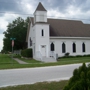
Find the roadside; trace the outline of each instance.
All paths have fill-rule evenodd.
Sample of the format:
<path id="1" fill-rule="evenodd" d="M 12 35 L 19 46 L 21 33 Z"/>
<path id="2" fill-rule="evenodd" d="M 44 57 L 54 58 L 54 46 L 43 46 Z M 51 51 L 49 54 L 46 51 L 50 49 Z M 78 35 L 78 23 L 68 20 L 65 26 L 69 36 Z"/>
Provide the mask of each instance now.
<path id="1" fill-rule="evenodd" d="M 53 66 L 64 65 L 74 64 L 83 63 L 89 63 L 90 61 L 90 57 L 83 57 L 69 58 L 62 58 L 57 61 L 58 62 L 49 63 L 45 63 L 38 61 L 37 61 L 33 59 L 28 58 L 30 59 L 28 59 L 22 58 L 18 56 L 16 58 L 15 56 L 13 60 L 10 56 L 11 55 L 1 54 L 0 57 L 0 69 L 9 69 L 22 68 L 26 68 L 41 67 Z M 14 60 L 15 59 L 17 60 Z"/>
<path id="2" fill-rule="evenodd" d="M 13 86 L 9 87 L 11 86 L 8 87 L 0 88 L 0 90 L 38 90 L 36 89 L 41 90 L 63 90 L 64 86 L 67 85 L 68 81 L 69 80 L 64 80 L 62 81 L 54 82 L 56 81 L 51 82 L 41 82 L 33 84 L 23 85 Z"/>
<path id="3" fill-rule="evenodd" d="M 83 64 L 71 64 L 73 65 L 69 65 L 53 66 L 44 67 L 30 68 L 26 68 L 22 69 L 24 68 L 18 69 L 12 69 L 4 70 L 0 70 L 0 87 L 19 85 L 29 84 L 33 84 L 37 82 L 41 82 L 46 81 L 50 82 L 53 81 L 57 81 L 57 82 L 61 80 L 68 80 L 72 75 L 74 69 L 77 68 Z M 22 90 L 21 88 L 20 90 Z M 52 88 L 51 90 L 53 90 Z M 55 88 L 54 90 L 56 90 Z"/>
<path id="4" fill-rule="evenodd" d="M 69 65 L 53 66 L 44 67 L 30 68 L 26 68 L 16 69 L 0 70 L 0 87 L 9 86 L 15 85 L 19 85 L 23 84 L 21 85 L 28 84 L 33 84 L 37 82 L 50 81 L 50 82 L 53 81 L 68 80 L 72 75 L 72 73 L 74 69 L 79 67 L 80 65 L 81 67 L 81 63 L 79 66 L 79 64 L 77 65 Z"/>

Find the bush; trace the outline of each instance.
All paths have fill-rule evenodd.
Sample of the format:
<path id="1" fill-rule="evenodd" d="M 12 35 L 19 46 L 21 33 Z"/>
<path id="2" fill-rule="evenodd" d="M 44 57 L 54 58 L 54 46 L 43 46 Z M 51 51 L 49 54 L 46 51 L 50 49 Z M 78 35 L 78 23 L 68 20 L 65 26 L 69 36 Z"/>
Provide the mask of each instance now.
<path id="1" fill-rule="evenodd" d="M 58 59 L 65 58 L 71 58 L 82 57 L 90 57 L 90 54 L 86 55 L 82 55 L 70 56 L 69 53 L 65 53 L 65 55 L 61 57 L 58 57 Z"/>
<path id="2" fill-rule="evenodd" d="M 82 55 L 85 57 L 90 57 L 90 54 L 86 55 Z"/>
<path id="3" fill-rule="evenodd" d="M 64 56 L 69 56 L 70 53 L 68 52 L 64 54 L 66 55 Z"/>
<path id="4" fill-rule="evenodd" d="M 76 68 L 73 72 L 73 76 L 71 77 L 67 86 L 65 86 L 64 90 L 90 90 L 90 65 L 88 66 L 84 65 L 86 64 L 84 62 L 83 65 L 77 69 Z"/>
<path id="5" fill-rule="evenodd" d="M 21 55 L 17 54 L 13 54 L 13 57 L 16 58 L 21 58 Z"/>
<path id="6" fill-rule="evenodd" d="M 84 57 L 81 55 L 76 55 L 76 57 Z"/>
<path id="7" fill-rule="evenodd" d="M 21 51 L 21 55 L 24 57 L 31 58 L 33 57 L 32 49 L 26 49 Z"/>

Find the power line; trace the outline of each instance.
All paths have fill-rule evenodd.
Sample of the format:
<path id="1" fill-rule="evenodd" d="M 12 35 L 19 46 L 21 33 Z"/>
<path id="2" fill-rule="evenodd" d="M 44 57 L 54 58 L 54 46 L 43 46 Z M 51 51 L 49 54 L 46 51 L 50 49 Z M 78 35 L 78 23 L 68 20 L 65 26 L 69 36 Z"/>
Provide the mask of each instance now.
<path id="1" fill-rule="evenodd" d="M 62 18 L 69 19 L 82 20 L 88 20 L 89 22 L 90 19 L 80 18 L 76 18 L 64 17 L 58 17 L 52 16 L 48 16 L 46 17 L 53 18 L 60 18 L 61 19 Z M 26 15 L 33 16 L 33 14 L 29 14 L 19 13 L 13 13 L 7 12 L 9 13 L 5 12 L 0 12 L 1 13 L 14 14 L 22 15 Z M 39 14 L 38 16 L 40 16 Z"/>
<path id="2" fill-rule="evenodd" d="M 0 12 L 1 13 L 13 14 L 25 15 L 31 15 L 33 14 L 29 14 L 17 13 L 5 12 Z"/>
<path id="3" fill-rule="evenodd" d="M 89 22 L 90 19 L 80 18 L 76 18 L 64 17 L 56 17 L 61 19 L 62 18 L 68 19 L 81 20 L 88 20 Z M 23 15 L 27 15 L 34 16 L 32 14 L 28 14 L 20 13 L 13 13 L 7 12 L 9 13 L 5 12 L 0 12 L 1 13 L 14 14 Z M 13 4 L 25 4 L 23 3 L 18 3 L 20 2 L 13 3 L 9 2 L 9 3 L 5 1 L 0 1 L 0 3 Z M 54 16 L 47 16 L 51 18 L 53 17 L 54 18 L 57 18 Z M 62 6 L 61 5 L 61 7 L 62 7 Z"/>
<path id="4" fill-rule="evenodd" d="M 62 19 L 62 18 L 65 19 L 69 19 L 80 20 L 90 20 L 90 19 L 80 18 L 76 18 L 64 17 L 56 17 Z M 54 17 L 55 19 L 55 16 L 47 16 L 50 17 Z"/>

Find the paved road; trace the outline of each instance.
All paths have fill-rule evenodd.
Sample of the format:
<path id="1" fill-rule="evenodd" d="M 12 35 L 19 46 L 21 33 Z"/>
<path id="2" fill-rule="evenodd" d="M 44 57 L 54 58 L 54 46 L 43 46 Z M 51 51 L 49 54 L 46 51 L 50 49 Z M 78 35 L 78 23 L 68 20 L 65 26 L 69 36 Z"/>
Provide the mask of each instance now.
<path id="1" fill-rule="evenodd" d="M 72 73 L 74 69 L 79 67 L 81 64 L 75 64 L 71 65 L 68 65 L 56 66 L 37 68 L 33 68 L 19 69 L 14 69 L 4 70 L 0 70 L 0 87 L 10 86 L 15 85 L 28 84 L 32 84 L 37 82 L 48 81 L 54 81 L 54 80 L 56 81 L 65 79 L 69 79 L 72 75 Z"/>

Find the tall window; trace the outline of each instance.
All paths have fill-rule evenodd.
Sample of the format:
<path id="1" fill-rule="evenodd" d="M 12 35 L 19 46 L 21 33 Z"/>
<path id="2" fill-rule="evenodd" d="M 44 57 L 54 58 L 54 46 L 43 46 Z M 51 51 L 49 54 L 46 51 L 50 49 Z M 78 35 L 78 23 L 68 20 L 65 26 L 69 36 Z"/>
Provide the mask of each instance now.
<path id="1" fill-rule="evenodd" d="M 44 30 L 42 28 L 41 32 L 41 35 L 44 36 Z"/>
<path id="2" fill-rule="evenodd" d="M 62 43 L 62 53 L 65 53 L 66 52 L 66 48 L 65 43 Z"/>
<path id="3" fill-rule="evenodd" d="M 52 42 L 51 44 L 50 48 L 51 46 L 51 51 L 54 51 L 54 44 Z"/>
<path id="4" fill-rule="evenodd" d="M 76 51 L 76 44 L 74 42 L 72 45 L 73 52 L 75 53 Z"/>
<path id="5" fill-rule="evenodd" d="M 82 52 L 85 52 L 85 43 L 83 43 L 82 46 Z"/>
<path id="6" fill-rule="evenodd" d="M 30 46 L 32 46 L 32 41 L 30 37 Z"/>

